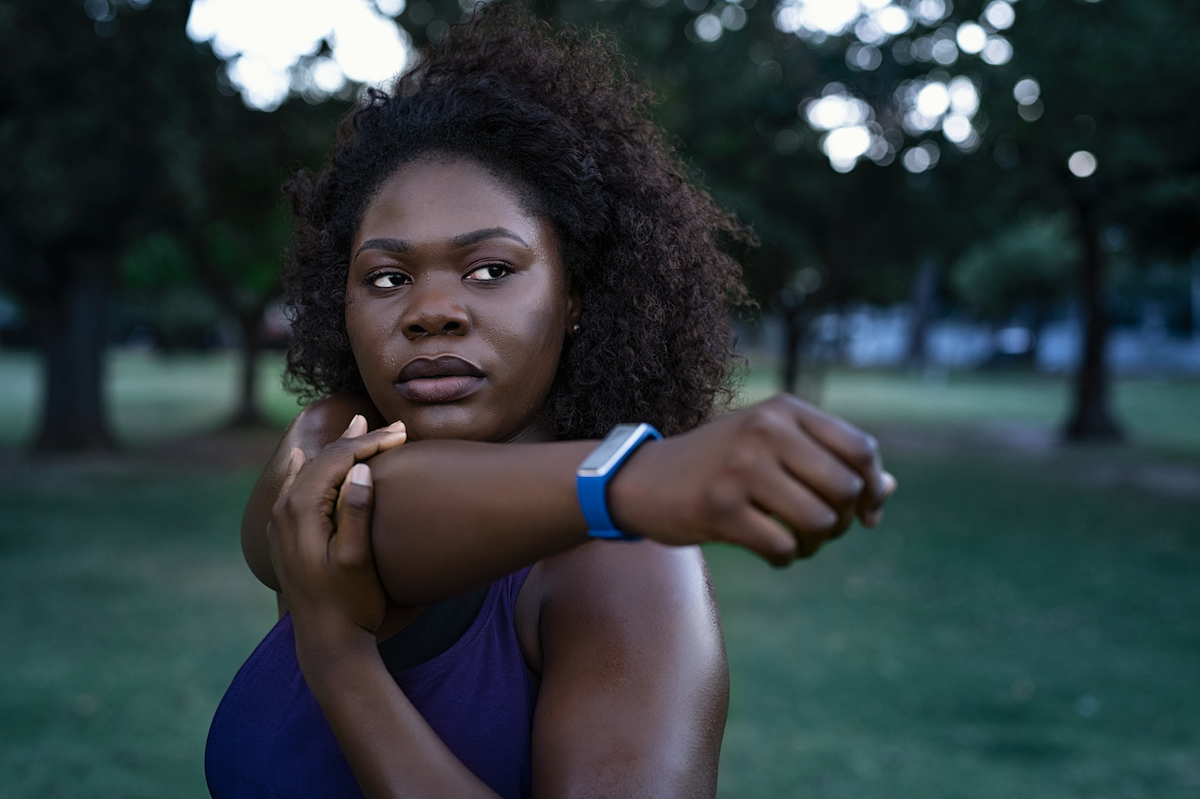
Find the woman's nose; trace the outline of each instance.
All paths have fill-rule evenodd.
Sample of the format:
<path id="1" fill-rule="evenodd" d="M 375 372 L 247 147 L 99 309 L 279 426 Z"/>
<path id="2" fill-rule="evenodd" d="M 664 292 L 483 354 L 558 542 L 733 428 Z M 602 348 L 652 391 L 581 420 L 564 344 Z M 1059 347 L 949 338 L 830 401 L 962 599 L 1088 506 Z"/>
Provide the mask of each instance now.
<path id="1" fill-rule="evenodd" d="M 408 339 L 413 340 L 427 336 L 448 334 L 462 336 L 469 332 L 471 325 L 470 314 L 463 302 L 461 280 L 456 275 L 425 277 L 413 285 L 409 292 L 409 301 L 401 321 L 403 332 Z"/>

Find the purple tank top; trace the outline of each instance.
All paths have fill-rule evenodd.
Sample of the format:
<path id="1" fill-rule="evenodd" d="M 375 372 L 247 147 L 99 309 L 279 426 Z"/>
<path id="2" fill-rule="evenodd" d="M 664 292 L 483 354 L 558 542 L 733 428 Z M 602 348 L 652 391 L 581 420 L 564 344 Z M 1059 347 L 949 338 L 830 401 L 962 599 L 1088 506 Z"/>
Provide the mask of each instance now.
<path id="1" fill-rule="evenodd" d="M 362 797 L 362 793 L 317 702 L 309 690 L 298 665 L 291 616 L 285 615 L 266 636 L 237 674 L 217 710 L 208 737 L 204 763 L 208 786 L 213 799 L 239 799 L 243 797 Z M 506 799 L 531 796 L 531 729 L 536 693 L 516 637 L 513 614 L 517 593 L 529 572 L 528 567 L 493 584 L 474 623 L 454 645 L 431 660 L 393 675 L 400 688 L 455 755 L 479 778 Z"/>

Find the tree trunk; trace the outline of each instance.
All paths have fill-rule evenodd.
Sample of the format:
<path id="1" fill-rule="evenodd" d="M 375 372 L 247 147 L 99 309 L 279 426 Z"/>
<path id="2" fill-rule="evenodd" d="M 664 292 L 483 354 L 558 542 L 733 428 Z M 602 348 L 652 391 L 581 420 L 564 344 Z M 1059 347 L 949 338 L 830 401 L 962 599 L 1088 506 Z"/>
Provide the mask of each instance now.
<path id="1" fill-rule="evenodd" d="M 238 319 L 242 331 L 239 397 L 238 405 L 230 424 L 231 427 L 260 427 L 266 425 L 266 421 L 259 409 L 257 394 L 259 358 L 261 351 L 261 332 L 263 307 L 259 306 L 252 312 L 239 314 Z"/>
<path id="2" fill-rule="evenodd" d="M 929 323 L 934 310 L 939 278 L 939 270 L 937 259 L 931 255 L 925 255 L 921 260 L 913 287 L 911 322 L 907 354 L 907 362 L 910 366 L 919 367 L 924 366 L 927 356 L 927 343 Z"/>
<path id="3" fill-rule="evenodd" d="M 1200 250 L 1193 255 L 1192 262 L 1191 293 L 1191 333 L 1193 337 L 1200 338 Z"/>
<path id="4" fill-rule="evenodd" d="M 1064 432 L 1067 440 L 1119 440 L 1123 434 L 1110 409 L 1110 375 L 1107 362 L 1107 346 L 1110 324 L 1104 296 L 1104 254 L 1101 248 L 1091 205 L 1087 200 L 1076 200 L 1078 228 L 1084 244 L 1084 258 L 1080 268 L 1079 297 L 1084 314 L 1083 350 L 1075 379 L 1072 410 Z"/>
<path id="5" fill-rule="evenodd" d="M 73 257 L 56 264 L 56 281 L 62 289 L 44 298 L 38 312 L 45 374 L 40 428 L 35 447 L 43 451 L 65 451 L 113 448 L 114 442 L 107 427 L 104 397 L 104 357 L 106 346 L 106 310 L 110 279 L 108 267 L 97 257 Z"/>
<path id="6" fill-rule="evenodd" d="M 803 318 L 797 309 L 787 309 L 781 314 L 784 324 L 784 349 L 781 376 L 781 387 L 784 392 L 796 394 L 800 375 L 800 359 L 803 334 Z"/>

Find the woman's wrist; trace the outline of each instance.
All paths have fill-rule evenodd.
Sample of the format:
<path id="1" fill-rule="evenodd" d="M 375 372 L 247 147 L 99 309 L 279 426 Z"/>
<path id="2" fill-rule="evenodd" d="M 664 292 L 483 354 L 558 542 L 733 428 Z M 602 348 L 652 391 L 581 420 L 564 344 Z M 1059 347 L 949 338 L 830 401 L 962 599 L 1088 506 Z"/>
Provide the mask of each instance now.
<path id="1" fill-rule="evenodd" d="M 323 681 L 326 676 L 334 676 L 345 669 L 358 667 L 364 659 L 379 659 L 375 634 L 350 621 L 318 613 L 296 614 L 293 610 L 293 622 L 298 660 L 305 677 L 315 692 L 317 687 L 312 683 Z"/>

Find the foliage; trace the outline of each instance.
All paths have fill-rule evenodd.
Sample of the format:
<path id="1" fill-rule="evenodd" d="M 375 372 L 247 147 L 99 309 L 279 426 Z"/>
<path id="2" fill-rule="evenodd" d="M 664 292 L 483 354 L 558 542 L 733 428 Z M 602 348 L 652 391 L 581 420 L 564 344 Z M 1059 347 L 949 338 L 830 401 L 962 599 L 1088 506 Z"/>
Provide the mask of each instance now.
<path id="1" fill-rule="evenodd" d="M 1072 237 L 1069 223 L 1062 216 L 1048 216 L 1023 221 L 987 240 L 975 244 L 955 263 L 952 274 L 954 288 L 965 304 L 985 318 L 1001 321 L 1009 318 L 1023 306 L 1045 309 L 1064 294 L 1081 254 L 1077 241 Z"/>
<path id="2" fill-rule="evenodd" d="M 165 297 L 178 298 L 198 286 L 243 328 L 248 351 L 253 351 L 262 309 L 277 291 L 276 266 L 286 234 L 278 187 L 286 175 L 286 164 L 309 164 L 326 148 L 340 107 L 334 102 L 317 108 L 298 101 L 270 116 L 255 112 L 221 89 L 222 61 L 188 40 L 184 31 L 190 3 L 185 0 L 90 0 L 83 4 L 0 2 L 0 42 L 7 55 L 0 67 L 0 281 L 22 299 L 39 336 L 48 375 L 40 445 L 50 448 L 109 445 L 101 388 L 108 302 L 123 271 L 139 303 L 165 309 Z M 253 352 L 249 356 L 242 416 L 253 416 Z M 164 325 L 185 321 L 159 316 Z"/>

